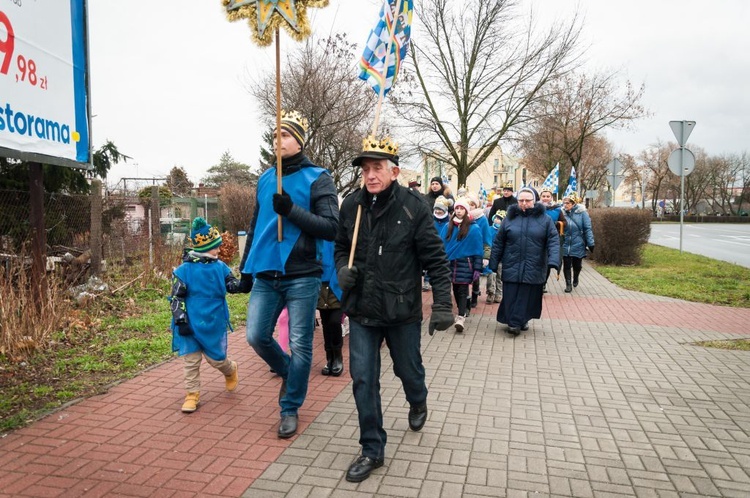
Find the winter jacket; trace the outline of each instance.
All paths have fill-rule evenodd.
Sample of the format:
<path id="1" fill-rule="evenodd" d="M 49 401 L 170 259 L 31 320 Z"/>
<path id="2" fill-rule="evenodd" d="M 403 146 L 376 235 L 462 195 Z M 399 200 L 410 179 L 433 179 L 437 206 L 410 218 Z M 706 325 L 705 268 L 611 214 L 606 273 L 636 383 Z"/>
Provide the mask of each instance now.
<path id="1" fill-rule="evenodd" d="M 445 241 L 447 254 L 451 276 L 451 282 L 455 284 L 468 284 L 473 282 L 473 274 L 475 270 L 481 272 L 483 268 L 482 259 L 483 253 L 482 236 L 481 231 L 476 223 L 472 223 L 465 238 L 458 240 L 459 226 L 454 226 L 452 231 L 450 240 L 446 240 L 448 225 L 444 226 L 440 233 L 441 239 Z"/>
<path id="2" fill-rule="evenodd" d="M 497 272 L 498 265 L 502 263 L 502 282 L 509 282 L 531 284 L 543 284 L 546 280 L 548 266 L 559 269 L 559 237 L 553 221 L 545 213 L 545 207 L 540 203 L 536 203 L 534 207 L 523 212 L 518 205 L 511 206 L 494 239 L 489 266 L 493 272 Z"/>
<path id="3" fill-rule="evenodd" d="M 452 310 L 448 264 L 443 244 L 435 228 L 432 212 L 420 195 L 394 182 L 378 199 L 360 188 L 346 198 L 342 203 L 335 245 L 335 258 L 337 270 L 348 264 L 358 206 L 363 207 L 353 265 L 359 270 L 355 288 L 343 293 L 342 302 L 344 310 L 350 318 L 365 326 L 384 326 L 422 321 L 422 269 L 428 270 L 433 294 L 433 309 Z"/>
<path id="4" fill-rule="evenodd" d="M 586 257 L 586 247 L 593 247 L 595 245 L 590 216 L 583 206 L 579 204 L 575 204 L 571 209 L 565 211 L 566 221 L 565 233 L 563 243 L 563 257 L 569 257 L 582 258 Z"/>
<path id="5" fill-rule="evenodd" d="M 333 240 L 336 233 L 338 217 L 338 199 L 335 186 L 329 173 L 323 170 L 309 185 L 309 193 L 300 198 L 295 198 L 294 192 L 290 192 L 294 204 L 288 216 L 281 218 L 284 231 L 284 241 L 278 244 L 275 220 L 277 216 L 270 201 L 261 206 L 261 202 L 256 202 L 240 267 L 242 273 L 253 273 L 260 278 L 295 278 L 307 276 L 320 276 L 322 272 L 322 265 L 320 260 L 318 239 Z M 251 271 L 248 259 L 254 244 L 261 243 L 261 237 L 266 237 L 265 242 L 271 245 L 270 250 L 279 251 L 285 258 L 282 270 L 261 268 Z M 293 180 L 292 175 L 306 174 L 305 169 L 318 168 L 301 153 L 291 158 L 284 158 L 282 165 L 282 186 Z M 257 199 L 270 198 L 275 191 L 275 185 L 263 187 L 268 182 L 261 182 L 265 175 L 272 175 L 275 179 L 276 169 L 272 168 L 263 173 L 260 181 Z M 274 219 L 272 233 L 260 233 L 261 229 L 266 226 L 258 223 L 259 219 L 264 220 Z M 292 229 L 299 233 L 298 238 L 292 240 L 286 233 Z M 273 192 L 260 191 L 272 187 Z M 309 209 L 300 204 L 307 204 Z"/>
<path id="6" fill-rule="evenodd" d="M 513 205 L 517 205 L 518 202 L 516 197 L 512 195 L 506 198 L 502 194 L 494 199 L 487 219 L 491 221 L 497 211 L 506 211 Z"/>

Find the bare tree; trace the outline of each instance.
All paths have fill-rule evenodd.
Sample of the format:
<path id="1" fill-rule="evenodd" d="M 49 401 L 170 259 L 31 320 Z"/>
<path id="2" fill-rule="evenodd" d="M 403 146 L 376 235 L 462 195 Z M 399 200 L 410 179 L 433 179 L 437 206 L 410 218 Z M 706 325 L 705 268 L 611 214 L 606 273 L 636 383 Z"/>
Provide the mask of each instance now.
<path id="1" fill-rule="evenodd" d="M 408 124 L 409 137 L 422 154 L 442 162 L 455 169 L 460 185 L 478 167 L 482 164 L 514 128 L 528 120 L 527 110 L 541 95 L 546 85 L 555 78 L 571 69 L 578 60 L 577 46 L 581 26 L 576 15 L 568 24 L 558 23 L 541 36 L 537 36 L 533 14 L 524 20 L 517 10 L 517 0 L 470 0 L 463 2 L 444 0 L 422 0 L 418 9 L 422 35 L 411 44 L 412 57 L 407 60 L 420 92 L 393 92 L 398 104 L 396 108 Z"/>
<path id="2" fill-rule="evenodd" d="M 376 96 L 364 82 L 358 79 L 358 70 L 353 62 L 356 46 L 348 42 L 345 34 L 339 34 L 317 42 L 311 38 L 298 50 L 290 54 L 282 71 L 282 108 L 299 110 L 310 121 L 305 150 L 312 162 L 328 168 L 340 193 L 344 196 L 359 185 L 359 170 L 351 166 L 351 160 L 361 151 L 362 141 L 368 133 L 373 114 Z M 248 88 L 259 103 L 270 130 L 275 124 L 275 74 L 267 74 L 258 82 L 251 83 Z M 262 162 L 267 164 L 273 157 L 266 148 L 262 153 Z M 266 145 L 270 148 L 272 137 L 270 133 L 266 138 Z"/>
<path id="3" fill-rule="evenodd" d="M 596 188 L 595 180 L 600 176 L 599 171 L 589 176 L 590 163 L 584 160 L 587 147 L 592 143 L 592 139 L 607 128 L 624 128 L 647 113 L 640 103 L 644 90 L 643 85 L 636 91 L 628 80 L 622 89 L 616 72 L 600 72 L 592 74 L 568 74 L 551 83 L 543 98 L 537 100 L 533 107 L 537 119 L 532 123 L 522 141 L 522 148 L 533 162 L 528 166 L 539 175 L 546 175 L 559 161 L 561 165 L 561 177 L 575 167 L 579 181 L 579 188 L 582 193 L 589 188 Z"/>
<path id="4" fill-rule="evenodd" d="M 714 211 L 721 210 L 722 214 L 734 215 L 739 214 L 746 199 L 750 178 L 750 162 L 746 153 L 741 155 L 734 154 L 708 157 L 707 162 L 707 187 L 705 191 L 706 198 L 710 200 Z M 698 166 L 696 160 L 696 171 Z"/>

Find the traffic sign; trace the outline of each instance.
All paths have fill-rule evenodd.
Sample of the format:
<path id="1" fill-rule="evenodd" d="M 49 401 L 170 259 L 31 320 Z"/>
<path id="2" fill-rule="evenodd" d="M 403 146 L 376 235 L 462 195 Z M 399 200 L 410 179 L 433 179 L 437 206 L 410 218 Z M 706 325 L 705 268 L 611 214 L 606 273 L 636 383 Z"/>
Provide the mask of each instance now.
<path id="1" fill-rule="evenodd" d="M 615 157 L 607 166 L 607 170 L 608 170 L 610 175 L 619 175 L 621 172 L 623 168 L 623 163 L 616 158 Z"/>
<path id="2" fill-rule="evenodd" d="M 608 175 L 607 177 L 608 181 L 615 191 L 617 190 L 624 179 L 622 176 L 618 176 Z"/>
<path id="3" fill-rule="evenodd" d="M 684 120 L 680 121 L 670 121 L 669 124 L 675 136 L 680 147 L 684 147 L 687 142 L 688 138 L 695 126 L 696 122 L 694 121 L 689 121 Z"/>
<path id="4" fill-rule="evenodd" d="M 686 176 L 690 174 L 695 168 L 695 156 L 689 149 L 682 147 L 681 148 L 674 150 L 670 155 L 668 159 L 668 165 L 671 172 L 679 177 L 683 174 Z"/>

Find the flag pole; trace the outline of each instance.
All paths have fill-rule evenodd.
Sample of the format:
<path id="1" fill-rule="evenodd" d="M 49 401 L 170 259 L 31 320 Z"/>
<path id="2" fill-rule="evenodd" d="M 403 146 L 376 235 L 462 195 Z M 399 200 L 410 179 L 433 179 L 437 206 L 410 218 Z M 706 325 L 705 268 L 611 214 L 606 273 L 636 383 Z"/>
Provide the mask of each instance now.
<path id="1" fill-rule="evenodd" d="M 282 194 L 282 169 L 281 146 L 281 79 L 280 56 L 280 30 L 277 26 L 275 33 L 276 76 L 276 158 L 277 180 L 277 193 Z M 282 242 L 283 238 L 282 218 L 281 215 L 277 215 L 277 222 L 278 242 Z"/>
<path id="2" fill-rule="evenodd" d="M 394 42 L 396 29 L 400 13 L 402 0 L 397 0 L 395 11 L 393 14 L 393 22 L 390 28 L 390 36 L 387 45 L 383 69 L 381 73 L 381 81 L 379 95 L 374 118 L 371 134 L 376 136 L 379 125 L 381 109 L 384 100 L 387 75 L 392 46 Z M 353 267 L 354 256 L 358 239 L 359 228 L 361 223 L 362 208 L 361 204 L 358 206 L 354 230 L 348 263 L 349 268 Z M 390 9 L 390 5 L 389 0 L 384 0 L 384 9 Z M 361 189 L 365 188 L 365 179 L 363 174 L 360 186 Z M 396 76 L 394 72 L 394 81 Z"/>

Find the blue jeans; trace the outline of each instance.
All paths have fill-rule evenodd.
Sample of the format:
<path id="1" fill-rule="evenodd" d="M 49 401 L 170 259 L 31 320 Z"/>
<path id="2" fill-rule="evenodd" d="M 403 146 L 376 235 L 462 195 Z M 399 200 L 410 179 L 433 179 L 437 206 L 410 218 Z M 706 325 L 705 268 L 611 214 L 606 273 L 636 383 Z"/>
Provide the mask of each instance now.
<path id="1" fill-rule="evenodd" d="M 315 313 L 321 282 L 319 277 L 303 277 L 289 280 L 266 280 L 259 277 L 255 280 L 248 304 L 246 332 L 247 341 L 261 358 L 278 374 L 287 381 L 287 394 L 280 399 L 281 415 L 296 415 L 307 394 L 309 375 L 311 370 Z M 289 319 L 289 349 L 291 354 L 285 353 L 273 337 L 273 331 L 279 316 L 285 305 L 288 309 Z"/>
<path id="2" fill-rule="evenodd" d="M 423 366 L 420 348 L 421 338 L 421 322 L 385 327 L 376 327 L 364 326 L 350 318 L 350 371 L 353 382 L 353 391 L 358 413 L 362 451 L 362 455 L 375 459 L 384 458 L 387 435 L 383 427 L 383 422 L 380 391 L 381 356 L 380 351 L 383 340 L 387 343 L 393 363 L 394 374 L 401 380 L 407 400 L 411 405 L 418 405 L 426 402 L 428 392 L 425 383 L 425 371 Z"/>

